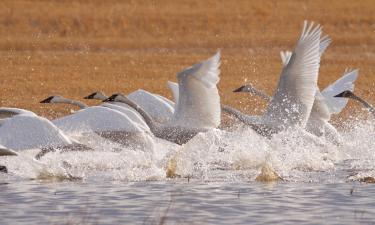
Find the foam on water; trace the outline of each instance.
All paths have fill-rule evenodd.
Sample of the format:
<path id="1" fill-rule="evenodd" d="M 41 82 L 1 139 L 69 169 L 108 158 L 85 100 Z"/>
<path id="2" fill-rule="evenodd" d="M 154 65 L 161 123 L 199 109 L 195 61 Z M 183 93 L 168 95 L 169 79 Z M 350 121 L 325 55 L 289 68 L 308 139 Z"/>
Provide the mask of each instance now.
<path id="1" fill-rule="evenodd" d="M 189 178 L 207 181 L 252 181 L 256 179 L 262 167 L 266 165 L 271 168 L 286 181 L 309 182 L 323 182 L 334 183 L 360 179 L 367 176 L 375 176 L 375 156 L 373 142 L 375 135 L 375 125 L 373 120 L 353 121 L 347 123 L 341 132 L 343 143 L 337 146 L 322 138 L 313 138 L 300 130 L 293 130 L 275 135 L 270 139 L 260 136 L 251 129 L 244 126 L 237 126 L 227 130 L 214 129 L 206 133 L 200 133 L 186 144 L 181 146 L 153 137 L 153 145 L 145 149 L 141 147 L 125 147 L 94 135 L 84 135 L 70 134 L 71 137 L 93 148 L 95 151 L 77 152 L 54 152 L 46 154 L 41 160 L 34 160 L 33 156 L 40 150 L 34 149 L 21 152 L 18 157 L 0 157 L 0 164 L 8 167 L 9 175 L 0 175 L 1 180 L 14 179 L 88 179 L 136 181 L 159 180 L 166 180 L 170 177 Z"/>

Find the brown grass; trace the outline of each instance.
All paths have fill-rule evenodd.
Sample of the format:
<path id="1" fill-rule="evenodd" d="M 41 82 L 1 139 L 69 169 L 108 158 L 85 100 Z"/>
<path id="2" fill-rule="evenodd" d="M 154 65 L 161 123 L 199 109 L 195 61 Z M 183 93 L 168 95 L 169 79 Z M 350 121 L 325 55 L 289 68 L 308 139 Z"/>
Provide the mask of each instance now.
<path id="1" fill-rule="evenodd" d="M 199 0 L 179 1 L 166 0 L 150 1 L 61 1 L 24 1 L 6 0 L 0 2 L 0 94 L 1 106 L 26 108 L 51 118 L 69 113 L 71 106 L 55 106 L 38 104 L 40 100 L 52 94 L 59 94 L 71 98 L 80 99 L 94 90 L 102 90 L 109 94 L 120 91 L 126 93 L 141 88 L 171 97 L 166 85 L 166 80 L 175 80 L 175 74 L 183 68 L 208 57 L 222 47 L 222 70 L 220 88 L 223 103 L 234 105 L 249 112 L 254 111 L 254 106 L 264 106 L 255 99 L 250 99 L 244 94 L 233 94 L 232 90 L 243 83 L 246 79 L 271 94 L 276 84 L 281 67 L 279 51 L 292 48 L 298 36 L 304 19 L 314 20 L 324 25 L 324 31 L 332 37 L 334 41 L 323 58 L 319 83 L 323 87 L 338 78 L 346 67 L 360 68 L 360 77 L 357 83 L 357 92 L 375 103 L 375 97 L 372 93 L 375 79 L 375 3 L 371 0 L 341 1 L 315 0 L 311 1 L 276 0 L 272 1 L 203 1 Z"/>

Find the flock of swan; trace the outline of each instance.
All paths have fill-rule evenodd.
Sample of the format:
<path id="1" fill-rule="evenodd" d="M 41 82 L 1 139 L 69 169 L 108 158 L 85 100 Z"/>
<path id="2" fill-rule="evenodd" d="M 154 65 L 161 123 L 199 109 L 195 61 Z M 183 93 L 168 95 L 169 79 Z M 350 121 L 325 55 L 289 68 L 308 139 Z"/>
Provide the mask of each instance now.
<path id="1" fill-rule="evenodd" d="M 347 103 L 349 98 L 354 99 L 362 103 L 375 115 L 375 110 L 370 104 L 354 94 L 354 83 L 358 76 L 358 70 L 346 70 L 338 80 L 321 91 L 317 84 L 321 57 L 331 42 L 330 37 L 322 35 L 322 27 L 305 21 L 300 37 L 293 51 L 281 51 L 282 68 L 278 84 L 272 97 L 250 85 L 244 85 L 233 92 L 246 92 L 257 95 L 269 103 L 263 115 L 258 116 L 245 114 L 230 106 L 221 104 L 217 85 L 219 81 L 220 69 L 220 51 L 213 56 L 188 68 L 177 74 L 178 83 L 168 81 L 168 86 L 173 94 L 174 102 L 162 96 L 142 90 L 138 90 L 127 95 L 119 93 L 108 96 L 101 92 L 95 92 L 83 98 L 92 99 L 102 101 L 100 105 L 90 107 L 81 102 L 65 98 L 61 96 L 51 96 L 40 103 L 57 103 L 72 104 L 78 106 L 80 110 L 66 116 L 51 121 L 27 110 L 14 108 L 0 108 L 0 156 L 16 156 L 25 149 L 38 149 L 42 150 L 34 157 L 38 159 L 50 151 L 90 150 L 90 147 L 81 143 L 68 134 L 81 133 L 94 133 L 104 138 L 125 146 L 135 146 L 143 148 L 150 148 L 154 137 L 180 145 L 185 144 L 197 134 L 212 129 L 218 129 L 221 122 L 221 113 L 223 112 L 233 116 L 262 136 L 269 137 L 276 133 L 298 127 L 314 140 L 324 137 L 336 144 L 340 144 L 341 138 L 335 127 L 329 123 L 331 115 L 340 113 Z"/>

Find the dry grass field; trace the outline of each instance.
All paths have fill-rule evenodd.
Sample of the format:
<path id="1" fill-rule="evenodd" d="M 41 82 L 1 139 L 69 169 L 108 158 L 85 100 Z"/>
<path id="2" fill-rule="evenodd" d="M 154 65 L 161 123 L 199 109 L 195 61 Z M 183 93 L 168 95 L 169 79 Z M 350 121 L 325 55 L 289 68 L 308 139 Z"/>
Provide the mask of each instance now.
<path id="1" fill-rule="evenodd" d="M 249 0 L 227 1 L 222 0 L 214 1 L 191 0 L 183 1 L 164 0 L 142 1 L 99 0 L 95 1 L 41 0 L 2 0 L 0 4 L 0 96 L 1 106 L 30 109 L 41 115 L 53 118 L 69 113 L 72 107 L 65 105 L 44 105 L 37 102 L 50 95 L 57 94 L 80 100 L 93 91 L 102 90 L 107 93 L 120 92 L 127 93 L 141 88 L 170 97 L 170 93 L 166 86 L 167 80 L 176 80 L 175 74 L 186 67 L 215 53 L 218 48 L 222 49 L 221 81 L 219 85 L 222 102 L 238 107 L 245 111 L 256 112 L 255 108 L 261 108 L 265 105 L 257 98 L 250 99 L 246 94 L 235 94 L 231 91 L 245 82 L 250 82 L 271 94 L 278 80 L 281 67 L 279 51 L 293 48 L 302 27 L 303 20 L 307 19 L 321 23 L 324 27 L 324 31 L 332 37 L 333 42 L 322 59 L 319 82 L 322 88 L 339 77 L 346 67 L 360 68 L 360 76 L 355 91 L 375 103 L 374 87 L 375 77 L 375 6 L 374 0 L 332 1 L 327 0 L 301 1 L 284 0 L 254 1 Z M 98 102 L 85 101 L 92 105 Z"/>

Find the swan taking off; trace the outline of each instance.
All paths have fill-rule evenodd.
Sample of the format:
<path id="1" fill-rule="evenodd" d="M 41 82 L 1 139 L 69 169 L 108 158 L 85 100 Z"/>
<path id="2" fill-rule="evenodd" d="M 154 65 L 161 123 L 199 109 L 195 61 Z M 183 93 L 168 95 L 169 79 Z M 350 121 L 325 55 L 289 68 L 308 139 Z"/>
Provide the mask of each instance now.
<path id="1" fill-rule="evenodd" d="M 340 113 L 347 103 L 347 99 L 342 99 L 333 97 L 338 93 L 347 89 L 354 90 L 354 83 L 358 76 L 358 69 L 354 70 L 350 70 L 346 69 L 342 77 L 327 87 L 321 92 L 318 89 L 315 96 L 315 100 L 306 126 L 307 131 L 321 137 L 323 131 L 325 135 L 328 132 L 331 136 L 337 133 L 334 128 L 328 121 L 330 120 L 331 114 L 336 114 Z M 236 92 L 247 92 L 256 95 L 269 102 L 272 98 L 265 93 L 251 85 L 245 85 L 233 91 Z"/>
<path id="2" fill-rule="evenodd" d="M 179 144 L 183 144 L 187 142 L 199 132 L 206 132 L 208 129 L 215 128 L 220 124 L 220 98 L 218 93 L 217 84 L 219 80 L 220 52 L 214 55 L 214 56 L 187 69 L 179 73 L 177 76 L 179 83 L 179 99 L 175 110 L 171 120 L 163 124 L 156 121 L 141 107 L 131 100 L 123 95 L 119 94 L 113 95 L 104 101 L 118 101 L 129 105 L 142 115 L 152 132 L 155 136 Z"/>
<path id="3" fill-rule="evenodd" d="M 96 133 L 102 137 L 125 146 L 138 147 L 151 149 L 153 146 L 153 142 L 147 133 L 149 132 L 149 128 L 143 120 L 128 109 L 112 104 L 103 104 L 100 106 L 87 107 L 85 104 L 78 101 L 72 100 L 59 96 L 50 96 L 50 97 L 40 102 L 43 103 L 62 103 L 73 104 L 81 107 L 82 109 L 70 115 L 53 120 L 52 123 L 65 132 L 69 134 L 85 134 Z"/>
<path id="4" fill-rule="evenodd" d="M 140 89 L 128 94 L 127 97 L 138 105 L 150 115 L 156 122 L 164 123 L 170 120 L 173 115 L 174 111 L 175 104 L 168 99 L 160 95 L 151 93 L 144 90 Z M 103 101 L 108 98 L 103 92 L 97 91 L 83 98 L 87 99 L 95 99 Z M 112 102 L 112 104 L 116 104 L 125 108 L 129 108 L 129 106 L 123 103 L 119 102 Z"/>
<path id="5" fill-rule="evenodd" d="M 246 124 L 250 126 L 259 133 L 263 135 L 268 136 L 272 134 L 289 128 L 295 126 L 305 127 L 311 111 L 314 102 L 316 91 L 318 74 L 320 61 L 319 46 L 321 33 L 322 33 L 320 25 L 308 24 L 305 20 L 302 33 L 293 52 L 291 53 L 290 58 L 282 70 L 276 91 L 269 104 L 265 113 L 261 116 L 252 116 L 246 115 L 233 108 L 227 106 L 223 106 L 223 110 L 233 115 Z"/>
<path id="6" fill-rule="evenodd" d="M 355 100 L 363 104 L 372 114 L 373 115 L 375 116 L 375 108 L 370 104 L 366 101 L 360 97 L 356 95 L 351 91 L 349 90 L 345 90 L 347 91 L 343 91 L 343 92 L 336 95 L 333 97 L 348 98 L 346 99 L 350 98 Z"/>

